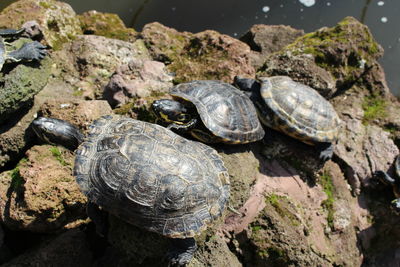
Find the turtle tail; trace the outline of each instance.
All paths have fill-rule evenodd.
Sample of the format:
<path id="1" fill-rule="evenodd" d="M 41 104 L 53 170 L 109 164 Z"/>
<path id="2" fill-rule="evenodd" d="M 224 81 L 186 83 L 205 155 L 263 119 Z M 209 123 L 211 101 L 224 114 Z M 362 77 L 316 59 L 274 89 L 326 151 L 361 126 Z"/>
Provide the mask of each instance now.
<path id="1" fill-rule="evenodd" d="M 41 141 L 51 144 L 56 145 L 61 145 L 69 149 L 74 150 L 83 142 L 84 136 L 80 130 L 75 126 L 66 121 L 53 118 L 39 117 L 32 122 L 32 128 Z"/>

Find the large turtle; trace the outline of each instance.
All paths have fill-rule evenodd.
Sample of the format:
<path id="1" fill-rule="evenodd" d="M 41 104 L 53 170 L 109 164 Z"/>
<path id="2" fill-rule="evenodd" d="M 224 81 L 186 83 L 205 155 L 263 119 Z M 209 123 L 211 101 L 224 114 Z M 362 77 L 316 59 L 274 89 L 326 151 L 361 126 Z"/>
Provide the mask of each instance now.
<path id="1" fill-rule="evenodd" d="M 38 61 L 42 59 L 46 56 L 47 52 L 46 47 L 39 42 L 38 41 L 34 41 L 26 43 L 20 48 L 12 51 L 8 51 L 6 41 L 15 39 L 20 37 L 20 36 L 24 31 L 24 29 L 14 30 L 16 29 L 0 29 L 0 71 L 6 61 L 16 62 L 23 61 L 31 61 L 35 60 Z"/>
<path id="2" fill-rule="evenodd" d="M 103 233 L 105 225 L 98 211 L 98 207 L 134 225 L 170 238 L 172 245 L 168 256 L 172 265 L 184 265 L 190 261 L 197 246 L 193 237 L 205 229 L 208 224 L 220 216 L 229 197 L 229 177 L 223 162 L 215 150 L 202 143 L 188 140 L 159 125 L 126 118 L 106 116 L 97 120 L 91 125 L 89 134 L 76 151 L 74 174 L 81 190 L 88 198 L 88 214 Z M 67 144 L 80 143 L 78 129 L 60 120 L 42 117 L 33 121 L 33 128 L 40 136 L 57 143 L 64 143 L 70 138 Z M 66 135 L 64 130 L 73 131 Z"/>
<path id="3" fill-rule="evenodd" d="M 385 184 L 390 185 L 392 186 L 394 194 L 396 198 L 391 202 L 392 206 L 397 213 L 400 213 L 400 156 L 397 156 L 397 157 L 394 163 L 395 176 L 393 177 L 392 177 L 387 173 L 383 171 L 375 171 L 374 176 L 378 178 L 382 182 Z"/>
<path id="4" fill-rule="evenodd" d="M 269 77 L 259 78 L 258 80 L 236 77 L 234 83 L 241 89 L 249 93 L 250 98 L 256 105 L 261 122 L 265 125 L 288 135 L 310 145 L 316 145 L 321 150 L 320 157 L 323 161 L 331 158 L 333 153 L 333 144 L 337 139 L 340 122 L 340 120 L 335 110 L 331 104 L 312 88 L 303 84 L 293 81 L 290 77 L 284 76 Z"/>
<path id="5" fill-rule="evenodd" d="M 152 105 L 152 109 L 157 116 L 169 124 L 168 128 L 184 129 L 189 131 L 192 136 L 201 141 L 207 143 L 214 143 L 218 142 L 231 143 L 247 143 L 256 141 L 262 139 L 265 133 L 257 117 L 256 110 L 248 97 L 241 91 L 229 84 L 220 81 L 208 80 L 198 80 L 180 84 L 172 88 L 169 92 L 175 100 L 165 99 L 155 100 Z"/>

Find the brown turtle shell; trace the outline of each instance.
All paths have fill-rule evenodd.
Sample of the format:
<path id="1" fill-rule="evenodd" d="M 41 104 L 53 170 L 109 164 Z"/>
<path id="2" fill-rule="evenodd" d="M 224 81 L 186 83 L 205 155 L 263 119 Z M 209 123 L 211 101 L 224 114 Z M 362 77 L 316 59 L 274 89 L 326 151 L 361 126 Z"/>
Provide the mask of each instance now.
<path id="1" fill-rule="evenodd" d="M 127 118 L 105 116 L 94 122 L 87 138 L 77 149 L 74 171 L 78 183 L 81 189 L 90 201 L 100 206 L 105 210 L 138 227 L 161 234 L 168 237 L 179 238 L 193 237 L 206 227 L 209 223 L 220 216 L 229 197 L 229 177 L 223 162 L 215 150 L 204 144 L 188 140 L 161 126 Z"/>
<path id="2" fill-rule="evenodd" d="M 262 139 L 265 134 L 261 124 L 258 119 L 256 110 L 251 100 L 241 91 L 229 84 L 220 81 L 208 80 L 198 80 L 177 85 L 171 89 L 170 94 L 175 97 L 181 98 L 194 104 L 199 114 L 202 121 L 206 127 L 212 134 L 221 138 L 223 142 L 230 143 L 247 143 L 256 141 Z"/>
<path id="3" fill-rule="evenodd" d="M 268 126 L 309 144 L 313 144 L 317 142 L 334 142 L 337 138 L 340 124 L 340 120 L 333 106 L 316 91 L 310 87 L 294 81 L 290 78 L 285 76 L 275 76 L 267 78 L 260 78 L 261 82 L 260 95 L 265 104 L 261 111 L 261 121 Z"/>

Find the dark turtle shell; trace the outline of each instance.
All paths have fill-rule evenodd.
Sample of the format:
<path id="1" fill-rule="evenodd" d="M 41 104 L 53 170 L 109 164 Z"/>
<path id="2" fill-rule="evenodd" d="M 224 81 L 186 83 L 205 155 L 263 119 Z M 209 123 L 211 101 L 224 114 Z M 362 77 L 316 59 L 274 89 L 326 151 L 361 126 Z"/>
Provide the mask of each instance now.
<path id="1" fill-rule="evenodd" d="M 180 84 L 172 88 L 170 92 L 171 95 L 189 101 L 194 104 L 198 112 L 203 123 L 212 134 L 221 138 L 223 142 L 232 143 L 244 143 L 253 142 L 262 139 L 265 133 L 258 119 L 256 110 L 253 104 L 247 95 L 231 85 L 223 82 L 210 80 L 199 80 Z"/>
<path id="2" fill-rule="evenodd" d="M 92 126 L 87 140 L 81 144 L 77 151 L 74 170 L 79 186 L 89 200 L 102 207 L 109 212 L 132 224 L 168 237 L 183 238 L 192 237 L 204 229 L 208 223 L 220 216 L 229 197 L 229 177 L 223 162 L 215 150 L 201 143 L 188 140 L 161 126 L 141 121 L 125 118 L 107 116 L 95 121 Z"/>
<path id="3" fill-rule="evenodd" d="M 260 93 L 265 105 L 265 109 L 261 110 L 261 121 L 268 126 L 287 134 L 306 143 L 313 144 L 317 142 L 334 142 L 337 138 L 340 122 L 338 115 L 332 105 L 311 87 L 295 82 L 291 78 L 284 76 L 276 76 L 267 78 L 260 78 L 261 82 Z"/>

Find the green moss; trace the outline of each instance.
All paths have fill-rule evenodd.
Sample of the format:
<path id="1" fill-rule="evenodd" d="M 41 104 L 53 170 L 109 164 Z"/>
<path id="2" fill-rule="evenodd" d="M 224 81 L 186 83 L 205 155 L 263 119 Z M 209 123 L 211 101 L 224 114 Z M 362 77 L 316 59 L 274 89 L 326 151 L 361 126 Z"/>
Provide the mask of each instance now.
<path id="1" fill-rule="evenodd" d="M 44 8 L 47 9 L 51 8 L 51 5 L 49 3 L 45 2 L 39 2 L 39 5 Z"/>
<path id="2" fill-rule="evenodd" d="M 54 146 L 50 148 L 49 149 L 49 150 L 55 158 L 59 161 L 62 166 L 66 166 L 69 164 L 63 159 L 61 151 L 57 148 L 59 147 Z"/>
<path id="3" fill-rule="evenodd" d="M 386 109 L 387 105 L 386 100 L 381 97 L 382 96 L 375 95 L 371 95 L 369 96 L 365 96 L 363 100 L 362 107 L 364 111 L 364 115 L 362 121 L 365 126 L 375 120 L 386 117 L 387 113 Z"/>
<path id="4" fill-rule="evenodd" d="M 325 172 L 319 177 L 319 182 L 323 188 L 323 190 L 327 196 L 327 199 L 323 201 L 321 205 L 323 208 L 327 213 L 327 218 L 328 226 L 333 229 L 334 211 L 333 207 L 334 201 L 334 187 L 333 183 L 332 178 L 329 173 Z"/>
<path id="5" fill-rule="evenodd" d="M 20 171 L 19 169 L 21 164 L 23 164 L 27 162 L 27 160 L 28 159 L 24 158 L 20 160 L 20 161 L 14 169 L 10 171 L 11 180 L 11 184 L 10 186 L 14 192 L 15 191 L 18 190 L 25 182 L 23 178 L 20 173 Z"/>
<path id="6" fill-rule="evenodd" d="M 265 201 L 273 206 L 275 210 L 281 217 L 286 218 L 288 219 L 292 226 L 298 226 L 301 224 L 300 222 L 293 213 L 289 210 L 288 206 L 290 205 L 290 202 L 288 198 L 284 196 L 280 196 L 272 193 L 265 198 Z"/>

